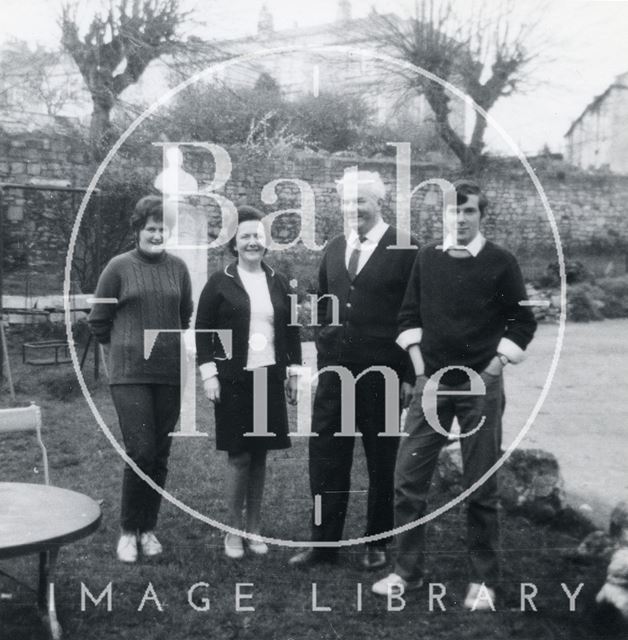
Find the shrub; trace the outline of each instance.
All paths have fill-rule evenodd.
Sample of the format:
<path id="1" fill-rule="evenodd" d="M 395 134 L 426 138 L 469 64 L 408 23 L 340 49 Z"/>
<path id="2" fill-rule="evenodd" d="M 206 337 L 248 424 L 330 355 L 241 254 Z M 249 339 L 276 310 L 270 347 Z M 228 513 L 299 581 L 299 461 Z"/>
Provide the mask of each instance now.
<path id="1" fill-rule="evenodd" d="M 317 293 L 318 271 L 322 253 L 306 250 L 302 245 L 279 252 L 273 252 L 268 262 L 289 279 L 293 292 L 297 294 L 299 305 L 299 321 L 302 325 L 301 330 L 301 340 L 306 341 L 314 340 L 314 329 L 311 325 L 312 318 L 308 294 Z"/>
<path id="2" fill-rule="evenodd" d="M 566 260 L 564 265 L 565 271 L 565 277 L 567 285 L 591 281 L 593 279 L 591 274 L 581 262 L 572 260 Z M 551 287 L 560 286 L 560 271 L 558 262 L 553 262 L 548 265 L 545 275 L 540 277 L 537 284 L 542 287 Z"/>
<path id="3" fill-rule="evenodd" d="M 618 277 L 600 279 L 596 282 L 597 286 L 602 290 L 604 304 L 603 313 L 606 318 L 621 318 L 628 317 L 628 275 Z"/>
<path id="4" fill-rule="evenodd" d="M 304 96 L 300 98 L 292 105 L 293 117 L 291 125 L 295 131 L 317 148 L 321 148 L 331 153 L 354 148 L 359 145 L 371 115 L 370 110 L 362 98 L 358 96 L 329 93 L 322 93 L 317 96 Z"/>
<path id="5" fill-rule="evenodd" d="M 576 322 L 586 322 L 611 318 L 628 318 L 628 275 L 613 277 L 608 277 L 595 280 L 579 262 L 566 263 L 566 273 L 568 282 L 567 293 L 567 319 Z M 553 302 L 558 296 L 557 262 L 548 266 L 547 275 L 541 278 L 536 285 L 528 285 L 528 294 L 531 299 L 549 299 L 552 303 L 548 310 L 543 309 L 535 310 L 538 320 L 555 319 L 558 309 Z M 542 282 L 552 282 L 542 286 Z"/>
<path id="6" fill-rule="evenodd" d="M 605 319 L 602 311 L 604 304 L 603 300 L 604 294 L 600 288 L 587 283 L 582 283 L 568 287 L 567 296 L 567 319 L 576 322 L 586 322 Z"/>

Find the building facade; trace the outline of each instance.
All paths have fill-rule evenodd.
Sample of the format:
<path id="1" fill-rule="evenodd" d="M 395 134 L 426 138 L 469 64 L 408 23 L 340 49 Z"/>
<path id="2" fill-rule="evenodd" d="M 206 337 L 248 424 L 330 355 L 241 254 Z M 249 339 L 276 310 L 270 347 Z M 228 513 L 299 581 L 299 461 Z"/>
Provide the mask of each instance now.
<path id="1" fill-rule="evenodd" d="M 628 116 L 628 72 L 616 77 L 615 81 L 600 95 L 595 98 L 572 124 L 565 135 L 566 143 L 566 158 L 572 164 L 584 169 L 608 169 L 617 173 L 628 174 Z"/>
<path id="2" fill-rule="evenodd" d="M 401 121 L 424 127 L 433 127 L 434 116 L 424 97 L 408 90 L 397 66 L 387 58 L 395 58 L 395 51 L 384 40 L 376 27 L 377 14 L 353 19 L 349 0 L 338 0 L 335 21 L 319 25 L 275 30 L 272 13 L 263 4 L 259 13 L 256 33 L 243 37 L 207 42 L 209 64 L 227 62 L 211 76 L 211 82 L 231 88 L 252 88 L 261 76 L 268 75 L 277 83 L 283 96 L 288 100 L 325 93 L 362 97 L 377 125 Z M 150 104 L 190 74 L 180 67 L 174 74 L 171 62 L 153 61 L 137 84 L 126 90 L 122 97 L 128 102 Z M 474 113 L 464 101 L 452 95 L 450 122 L 457 133 L 467 140 Z M 234 64 L 228 64 L 233 58 L 243 58 Z M 388 19 L 402 20 L 389 14 Z"/>
<path id="3" fill-rule="evenodd" d="M 352 18 L 350 0 L 339 0 L 335 22 L 308 27 L 298 27 L 276 31 L 273 26 L 273 18 L 266 6 L 262 6 L 259 16 L 257 33 L 253 36 L 216 43 L 217 47 L 231 56 L 254 55 L 252 59 L 227 69 L 220 77 L 228 86 L 253 86 L 262 73 L 270 75 L 278 84 L 284 96 L 290 100 L 306 95 L 317 95 L 324 92 L 360 96 L 370 109 L 377 124 L 384 124 L 396 119 L 410 119 L 420 125 L 434 119 L 424 96 L 407 91 L 399 67 L 388 59 L 396 57 L 395 52 L 381 36 L 376 27 L 377 13 L 361 18 Z M 450 122 L 457 133 L 464 138 L 468 109 L 464 102 L 452 95 Z M 284 53 L 265 53 L 272 49 L 288 50 Z M 402 20 L 389 14 L 388 19 Z"/>
<path id="4" fill-rule="evenodd" d="M 91 110 L 91 99 L 80 74 L 69 55 L 63 52 L 49 51 L 40 47 L 30 48 L 24 41 L 14 40 L 0 48 L 0 125 L 4 131 L 35 131 L 47 128 L 54 128 L 60 123 L 85 122 Z"/>

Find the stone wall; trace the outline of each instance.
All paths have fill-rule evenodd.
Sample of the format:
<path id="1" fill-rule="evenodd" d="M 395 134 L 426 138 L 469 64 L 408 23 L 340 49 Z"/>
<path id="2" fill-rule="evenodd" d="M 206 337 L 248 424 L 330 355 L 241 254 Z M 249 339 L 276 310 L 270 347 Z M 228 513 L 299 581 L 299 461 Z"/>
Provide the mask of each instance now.
<path id="1" fill-rule="evenodd" d="M 82 196 L 55 191 L 39 191 L 24 189 L 5 189 L 3 195 L 3 227 L 5 280 L 11 277 L 11 273 L 17 271 L 21 279 L 27 271 L 36 279 L 38 275 L 55 273 L 61 279 L 67 251 L 67 241 L 71 227 L 68 223 L 73 217 L 72 212 L 78 208 Z M 44 135 L 30 133 L 0 137 L 0 183 L 37 184 L 48 179 L 74 186 L 84 186 L 90 177 L 89 158 L 79 140 L 70 134 Z"/>
<path id="2" fill-rule="evenodd" d="M 557 161 L 538 159 L 533 165 L 552 209 L 567 258 L 589 260 L 598 272 L 624 273 L 628 240 L 628 176 L 584 172 Z M 387 220 L 394 221 L 396 168 L 394 158 L 366 159 L 287 151 L 279 157 L 269 158 L 261 152 L 245 154 L 233 148 L 230 153 L 233 166 L 230 178 L 219 192 L 237 204 L 247 202 L 268 212 L 301 207 L 301 195 L 295 183 L 283 182 L 276 189 L 277 201 L 272 204 L 261 203 L 262 186 L 273 179 L 290 178 L 306 181 L 314 192 L 317 243 L 321 243 L 343 229 L 334 182 L 346 168 L 358 164 L 360 168 L 379 171 L 390 189 L 384 213 Z M 556 256 L 551 226 L 539 195 L 521 164 L 514 159 L 492 160 L 481 178 L 491 205 L 483 227 L 487 236 L 508 247 L 519 256 L 527 276 L 539 275 Z M 58 212 L 77 209 L 81 199 L 43 192 L 32 194 L 12 190 L 6 194 L 3 210 L 5 218 L 5 280 L 10 279 L 12 271 L 22 260 L 32 273 L 58 273 L 61 282 L 69 233 L 66 218 Z M 85 186 L 91 178 L 88 158 L 79 141 L 71 136 L 5 136 L 0 142 L 0 181 L 26 183 L 32 178 L 68 180 L 74 186 Z M 148 144 L 131 158 L 117 158 L 103 176 L 109 183 L 132 182 L 144 185 L 135 192 L 126 185 L 130 202 L 142 195 L 161 169 L 161 149 Z M 421 188 L 412 199 L 412 230 L 423 243 L 441 236 L 440 191 L 433 186 Z M 184 148 L 184 169 L 196 179 L 201 188 L 212 181 L 215 169 L 212 156 L 206 151 Z M 451 169 L 428 164 L 414 164 L 411 171 L 413 187 L 430 178 L 454 180 L 457 176 Z M 274 224 L 273 233 L 278 242 L 288 242 L 299 234 L 300 218 L 296 215 L 285 215 Z M 201 205 L 210 209 L 210 236 L 215 237 L 220 226 L 219 211 L 208 198 Z M 315 268 L 319 253 L 300 248 L 296 259 Z M 295 258 L 295 251 L 272 257 L 285 260 Z M 102 216 L 111 216 L 111 209 L 105 205 Z M 227 259 L 224 252 L 209 259 Z"/>
<path id="3" fill-rule="evenodd" d="M 566 259 L 585 261 L 593 272 L 623 274 L 626 270 L 626 259 L 628 244 L 628 176 L 583 172 L 560 161 L 543 159 L 532 161 L 535 174 L 542 186 L 543 196 L 539 194 L 530 177 L 519 161 L 511 159 L 493 160 L 479 178 L 490 201 L 483 227 L 486 236 L 516 252 L 525 268 L 537 275 L 547 267 L 548 262 L 557 260 L 552 224 L 543 203 L 543 197 L 547 199 Z M 394 222 L 396 207 L 396 167 L 393 159 L 368 160 L 353 158 L 303 154 L 292 158 L 273 162 L 241 163 L 232 154 L 233 168 L 231 179 L 221 192 L 235 202 L 244 201 L 270 211 L 301 207 L 299 189 L 289 181 L 276 187 L 277 202 L 268 206 L 261 202 L 260 196 L 263 185 L 270 180 L 280 178 L 297 178 L 309 182 L 315 196 L 317 241 L 321 242 L 343 230 L 334 183 L 347 167 L 358 164 L 360 168 L 380 172 L 389 189 L 384 215 L 388 222 Z M 438 239 L 442 236 L 441 191 L 435 186 L 424 186 L 412 198 L 411 227 L 422 243 Z M 428 179 L 443 178 L 452 181 L 460 176 L 449 168 L 426 164 L 414 164 L 411 171 L 412 189 Z M 188 170 L 202 183 L 213 176 L 213 164 L 197 154 L 189 161 Z M 299 217 L 282 216 L 283 225 L 276 224 L 275 237 L 283 242 L 293 239 L 299 231 Z"/>

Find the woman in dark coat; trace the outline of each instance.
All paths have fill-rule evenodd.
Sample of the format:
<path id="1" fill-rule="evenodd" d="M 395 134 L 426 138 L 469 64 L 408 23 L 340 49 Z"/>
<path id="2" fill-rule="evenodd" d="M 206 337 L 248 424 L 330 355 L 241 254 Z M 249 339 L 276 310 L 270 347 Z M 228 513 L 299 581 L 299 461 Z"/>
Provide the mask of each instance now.
<path id="1" fill-rule="evenodd" d="M 285 394 L 292 404 L 296 401 L 297 381 L 295 365 L 301 365 L 301 349 L 298 326 L 291 326 L 289 288 L 285 277 L 275 271 L 263 261 L 266 243 L 262 213 L 252 207 L 239 207 L 238 212 L 238 227 L 229 247 L 238 259 L 209 278 L 200 297 L 196 322 L 197 356 L 206 395 L 214 404 L 216 427 L 216 448 L 228 452 L 228 472 L 226 494 L 230 526 L 259 536 L 267 450 L 290 447 Z M 243 537 L 229 533 L 225 537 L 225 552 L 228 557 L 236 559 L 244 556 Z M 260 540 L 248 539 L 248 547 L 254 554 L 265 554 L 268 546 Z M 202 330 L 230 330 L 231 346 L 224 335 L 198 332 Z"/>

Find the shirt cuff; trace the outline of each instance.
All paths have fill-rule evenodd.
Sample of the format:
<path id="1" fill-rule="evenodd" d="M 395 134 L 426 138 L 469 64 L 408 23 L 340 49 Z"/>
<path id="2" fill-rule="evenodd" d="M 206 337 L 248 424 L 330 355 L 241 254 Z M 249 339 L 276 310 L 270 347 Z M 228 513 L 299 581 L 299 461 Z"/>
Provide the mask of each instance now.
<path id="1" fill-rule="evenodd" d="M 204 381 L 210 378 L 217 376 L 218 374 L 216 363 L 212 361 L 199 365 L 199 368 L 201 375 L 202 380 Z"/>
<path id="2" fill-rule="evenodd" d="M 502 338 L 497 347 L 497 353 L 506 356 L 511 363 L 517 364 L 523 361 L 525 357 L 525 352 L 518 345 L 508 338 Z"/>
<path id="3" fill-rule="evenodd" d="M 396 342 L 400 347 L 406 350 L 411 346 L 416 344 L 420 344 L 422 337 L 422 328 L 413 328 L 405 330 L 397 336 Z"/>
<path id="4" fill-rule="evenodd" d="M 306 368 L 305 366 L 301 365 L 291 365 L 287 366 L 286 371 L 287 376 L 301 376 L 304 372 Z"/>

